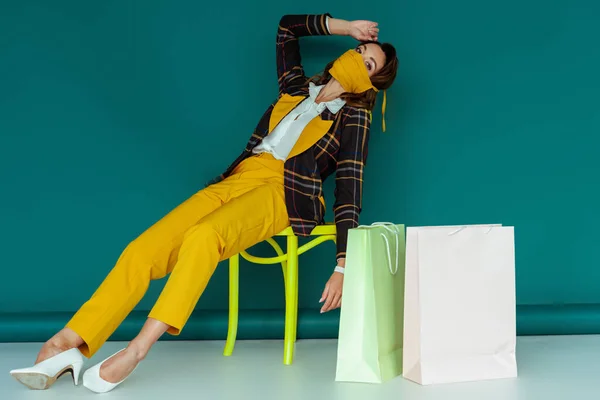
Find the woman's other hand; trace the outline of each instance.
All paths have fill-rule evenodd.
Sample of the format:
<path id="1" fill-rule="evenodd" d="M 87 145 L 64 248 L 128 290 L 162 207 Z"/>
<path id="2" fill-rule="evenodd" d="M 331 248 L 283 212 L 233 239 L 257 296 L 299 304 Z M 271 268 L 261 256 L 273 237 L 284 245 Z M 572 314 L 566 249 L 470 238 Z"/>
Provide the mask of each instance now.
<path id="1" fill-rule="evenodd" d="M 344 274 L 338 272 L 334 272 L 331 276 L 326 285 L 324 291 L 320 300 L 320 303 L 324 303 L 321 309 L 321 313 L 323 313 L 339 308 L 341 305 L 343 284 Z"/>
<path id="2" fill-rule="evenodd" d="M 349 31 L 349 35 L 355 39 L 359 41 L 377 41 L 379 32 L 378 24 L 372 21 L 360 20 L 350 22 Z"/>
<path id="3" fill-rule="evenodd" d="M 335 35 L 343 35 L 350 36 L 359 41 L 377 41 L 379 32 L 378 24 L 375 22 L 365 20 L 351 21 L 351 22 L 339 19 L 329 19 L 329 25 L 331 33 Z"/>

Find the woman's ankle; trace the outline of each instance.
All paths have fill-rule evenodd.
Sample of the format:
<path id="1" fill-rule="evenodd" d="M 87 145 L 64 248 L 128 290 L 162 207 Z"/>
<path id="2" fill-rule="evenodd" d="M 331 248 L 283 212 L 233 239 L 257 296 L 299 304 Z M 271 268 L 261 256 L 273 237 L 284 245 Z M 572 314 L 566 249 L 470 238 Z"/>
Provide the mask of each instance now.
<path id="1" fill-rule="evenodd" d="M 146 356 L 150 349 L 150 347 L 144 344 L 143 341 L 136 338 L 131 341 L 127 346 L 127 350 L 132 352 L 135 356 L 138 362 L 141 362 Z"/>
<path id="2" fill-rule="evenodd" d="M 36 359 L 35 364 L 39 363 L 70 349 L 78 347 L 79 342 L 77 338 L 70 335 L 70 332 L 66 332 L 66 333 L 61 330 L 47 341 L 40 350 Z M 81 342 L 83 344 L 83 339 L 79 338 Z"/>
<path id="3" fill-rule="evenodd" d="M 143 360 L 152 347 L 167 330 L 170 326 L 165 323 L 153 318 L 148 318 L 139 334 L 129 343 L 128 348 L 136 357 L 139 363 Z"/>
<path id="4" fill-rule="evenodd" d="M 55 335 L 48 341 L 52 346 L 57 347 L 64 351 L 81 346 L 84 342 L 82 338 L 73 330 L 67 327 L 68 328 L 64 328 Z"/>

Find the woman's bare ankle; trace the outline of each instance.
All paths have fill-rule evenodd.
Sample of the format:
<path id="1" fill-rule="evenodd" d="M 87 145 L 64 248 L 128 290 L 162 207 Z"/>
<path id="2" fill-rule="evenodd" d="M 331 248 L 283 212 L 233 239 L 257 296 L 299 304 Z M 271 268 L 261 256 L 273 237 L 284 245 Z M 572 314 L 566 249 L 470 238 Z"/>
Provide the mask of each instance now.
<path id="1" fill-rule="evenodd" d="M 84 344 L 84 341 L 82 337 L 70 328 L 66 327 L 59 332 L 62 336 L 67 344 L 68 344 L 70 348 L 73 348 L 78 347 Z"/>
<path id="2" fill-rule="evenodd" d="M 139 340 L 134 339 L 128 344 L 127 349 L 127 350 L 132 352 L 135 356 L 138 362 L 141 362 L 146 356 L 149 350 L 149 347 L 145 345 Z"/>
<path id="3" fill-rule="evenodd" d="M 53 336 L 48 342 L 50 346 L 57 348 L 64 351 L 81 346 L 84 342 L 82 338 L 75 332 L 69 328 L 64 328 Z"/>
<path id="4" fill-rule="evenodd" d="M 42 347 L 35 362 L 36 364 L 65 351 L 81 346 L 84 342 L 82 338 L 75 332 L 69 328 L 64 328 L 48 340 Z"/>

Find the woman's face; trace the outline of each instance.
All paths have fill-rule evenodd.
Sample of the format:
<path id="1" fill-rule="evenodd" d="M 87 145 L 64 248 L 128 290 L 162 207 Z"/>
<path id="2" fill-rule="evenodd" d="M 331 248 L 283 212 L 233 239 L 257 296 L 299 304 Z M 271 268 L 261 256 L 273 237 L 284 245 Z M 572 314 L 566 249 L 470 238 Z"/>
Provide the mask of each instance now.
<path id="1" fill-rule="evenodd" d="M 369 77 L 371 77 L 379 72 L 384 65 L 386 61 L 385 54 L 379 45 L 372 43 L 362 44 L 357 47 L 356 50 L 361 55 L 363 59 L 368 72 Z"/>

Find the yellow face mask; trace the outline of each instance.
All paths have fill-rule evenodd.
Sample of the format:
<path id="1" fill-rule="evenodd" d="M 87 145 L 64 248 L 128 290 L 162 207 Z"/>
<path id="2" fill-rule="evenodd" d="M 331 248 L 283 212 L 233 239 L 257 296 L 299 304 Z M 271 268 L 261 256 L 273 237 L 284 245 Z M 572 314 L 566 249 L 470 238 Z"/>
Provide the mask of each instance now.
<path id="1" fill-rule="evenodd" d="M 368 72 L 361 55 L 356 50 L 349 50 L 336 60 L 330 70 L 330 74 L 340 83 L 346 92 L 351 93 L 359 94 L 371 89 L 378 91 L 378 89 L 374 87 L 368 75 Z"/>
<path id="2" fill-rule="evenodd" d="M 371 89 L 378 93 L 379 91 L 372 83 L 369 77 L 367 68 L 361 55 L 356 50 L 349 50 L 336 60 L 329 72 L 341 85 L 347 93 L 359 94 Z M 382 107 L 383 125 L 383 131 L 386 131 L 385 120 L 386 94 L 384 90 L 384 95 Z"/>

